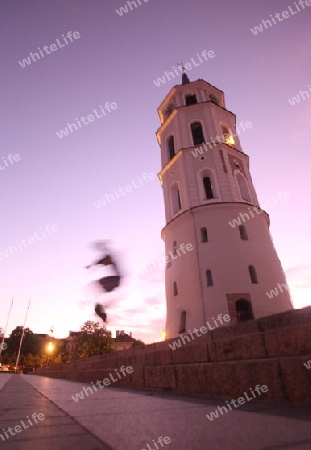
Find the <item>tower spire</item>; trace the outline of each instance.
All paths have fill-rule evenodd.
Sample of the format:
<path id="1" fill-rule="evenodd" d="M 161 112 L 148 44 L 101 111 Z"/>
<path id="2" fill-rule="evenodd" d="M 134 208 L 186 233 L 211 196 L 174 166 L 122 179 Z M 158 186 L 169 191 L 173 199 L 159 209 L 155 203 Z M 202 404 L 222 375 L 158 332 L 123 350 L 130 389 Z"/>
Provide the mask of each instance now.
<path id="1" fill-rule="evenodd" d="M 183 63 L 179 63 L 178 65 L 182 68 L 182 85 L 190 83 L 190 80 L 186 72 L 186 70 Z"/>

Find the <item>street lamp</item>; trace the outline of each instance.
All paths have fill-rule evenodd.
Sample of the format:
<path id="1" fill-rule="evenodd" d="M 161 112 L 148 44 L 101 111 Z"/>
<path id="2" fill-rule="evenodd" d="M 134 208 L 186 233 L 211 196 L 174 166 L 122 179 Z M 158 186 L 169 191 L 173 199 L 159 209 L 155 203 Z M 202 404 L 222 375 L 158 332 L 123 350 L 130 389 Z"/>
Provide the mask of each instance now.
<path id="1" fill-rule="evenodd" d="M 47 362 L 47 368 L 49 365 L 49 355 L 51 355 L 54 349 L 54 345 L 53 342 L 50 341 L 47 346 L 48 357 Z"/>

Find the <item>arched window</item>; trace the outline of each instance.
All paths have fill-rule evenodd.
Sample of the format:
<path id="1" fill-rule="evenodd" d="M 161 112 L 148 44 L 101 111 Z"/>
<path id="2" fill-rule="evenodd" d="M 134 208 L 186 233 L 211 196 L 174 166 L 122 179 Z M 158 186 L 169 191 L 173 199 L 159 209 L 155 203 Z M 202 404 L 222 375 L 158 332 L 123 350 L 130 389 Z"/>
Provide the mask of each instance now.
<path id="1" fill-rule="evenodd" d="M 234 138 L 233 138 L 232 134 L 229 129 L 226 125 L 221 125 L 221 127 L 223 138 L 226 144 L 230 146 L 234 146 L 235 144 Z"/>
<path id="2" fill-rule="evenodd" d="M 242 199 L 248 202 L 251 202 L 251 198 L 250 196 L 247 182 L 243 175 L 242 175 L 239 173 L 237 173 L 236 177 L 238 182 L 240 193 Z"/>
<path id="3" fill-rule="evenodd" d="M 213 282 L 211 270 L 207 270 L 206 272 L 207 286 L 213 286 Z"/>
<path id="4" fill-rule="evenodd" d="M 249 265 L 248 268 L 252 284 L 258 284 L 258 280 L 256 270 L 254 267 L 255 266 Z"/>
<path id="5" fill-rule="evenodd" d="M 200 122 L 195 122 L 191 124 L 191 131 L 194 145 L 200 145 L 205 142 L 202 126 Z"/>
<path id="6" fill-rule="evenodd" d="M 187 107 L 189 105 L 197 104 L 197 99 L 195 94 L 189 94 L 185 96 L 186 103 Z"/>
<path id="7" fill-rule="evenodd" d="M 171 160 L 173 159 L 175 155 L 175 151 L 174 138 L 173 136 L 170 136 L 168 140 L 168 148 L 169 156 L 169 160 Z"/>
<path id="8" fill-rule="evenodd" d="M 235 303 L 238 322 L 242 322 L 254 319 L 253 315 L 252 306 L 251 302 L 247 300 L 243 299 L 240 299 Z"/>
<path id="9" fill-rule="evenodd" d="M 177 296 L 178 295 L 178 291 L 177 282 L 174 282 L 173 285 L 173 292 L 174 296 Z"/>
<path id="10" fill-rule="evenodd" d="M 203 179 L 203 183 L 206 199 L 213 199 L 214 197 L 212 187 L 211 178 L 206 176 L 204 176 Z"/>
<path id="11" fill-rule="evenodd" d="M 208 242 L 208 238 L 207 229 L 208 228 L 205 227 L 201 228 L 201 242 L 204 243 Z"/>
<path id="12" fill-rule="evenodd" d="M 177 254 L 177 243 L 175 240 L 173 243 L 173 255 L 176 256 Z"/>
<path id="13" fill-rule="evenodd" d="M 177 183 L 172 186 L 171 193 L 172 204 L 173 214 L 176 214 L 181 208 L 181 203 L 179 191 Z"/>
<path id="14" fill-rule="evenodd" d="M 180 319 L 180 324 L 179 331 L 180 335 L 181 333 L 185 333 L 186 331 L 186 311 L 182 311 Z"/>
<path id="15" fill-rule="evenodd" d="M 248 237 L 247 232 L 245 226 L 241 225 L 239 227 L 240 236 L 242 240 L 248 240 Z"/>

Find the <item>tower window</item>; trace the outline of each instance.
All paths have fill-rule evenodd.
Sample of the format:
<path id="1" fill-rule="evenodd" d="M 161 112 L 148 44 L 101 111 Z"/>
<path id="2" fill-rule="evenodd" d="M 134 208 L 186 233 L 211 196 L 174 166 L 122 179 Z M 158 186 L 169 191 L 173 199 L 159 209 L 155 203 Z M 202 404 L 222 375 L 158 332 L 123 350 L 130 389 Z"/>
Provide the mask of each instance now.
<path id="1" fill-rule="evenodd" d="M 255 266 L 250 265 L 248 268 L 252 284 L 258 284 L 258 280 L 256 270 L 254 267 Z"/>
<path id="2" fill-rule="evenodd" d="M 180 321 L 179 333 L 182 334 L 180 333 L 185 333 L 186 331 L 186 311 L 182 311 Z"/>
<path id="3" fill-rule="evenodd" d="M 240 193 L 242 199 L 248 202 L 251 202 L 251 198 L 250 196 L 247 182 L 243 175 L 241 173 L 237 173 L 236 177 L 238 182 Z"/>
<path id="4" fill-rule="evenodd" d="M 208 242 L 208 238 L 207 229 L 208 228 L 205 227 L 201 228 L 201 242 L 204 243 Z"/>
<path id="5" fill-rule="evenodd" d="M 171 160 L 173 159 L 175 155 L 175 151 L 174 138 L 175 137 L 171 136 L 170 137 L 168 140 L 168 146 L 169 156 L 169 160 Z"/>
<path id="6" fill-rule="evenodd" d="M 207 270 L 206 272 L 207 286 L 213 286 L 213 282 L 211 270 Z"/>
<path id="7" fill-rule="evenodd" d="M 211 178 L 209 177 L 203 177 L 203 182 L 206 198 L 206 199 L 210 199 L 214 198 L 213 191 L 212 192 Z"/>
<path id="8" fill-rule="evenodd" d="M 202 125 L 201 124 L 200 122 L 195 122 L 191 124 L 191 129 L 193 141 L 194 145 L 200 145 L 205 142 Z"/>
<path id="9" fill-rule="evenodd" d="M 173 243 L 173 255 L 176 256 L 177 254 L 177 243 L 175 240 Z"/>
<path id="10" fill-rule="evenodd" d="M 177 282 L 174 282 L 173 285 L 173 292 L 174 296 L 178 296 L 178 291 Z"/>
<path id="11" fill-rule="evenodd" d="M 185 96 L 186 104 L 187 106 L 195 104 L 197 104 L 197 99 L 195 94 L 190 94 Z"/>
<path id="12" fill-rule="evenodd" d="M 176 214 L 181 208 L 181 203 L 179 190 L 177 184 L 174 184 L 171 191 L 172 203 L 173 214 Z"/>
<path id="13" fill-rule="evenodd" d="M 247 232 L 245 226 L 241 225 L 239 227 L 240 236 L 242 240 L 248 240 L 248 237 Z"/>
<path id="14" fill-rule="evenodd" d="M 238 322 L 242 322 L 254 319 L 253 315 L 252 306 L 251 302 L 247 300 L 243 299 L 240 299 L 235 303 Z"/>
<path id="15" fill-rule="evenodd" d="M 227 126 L 223 125 L 221 127 L 223 137 L 226 144 L 230 146 L 234 146 L 235 144 L 234 138 L 233 138 L 232 134 Z"/>

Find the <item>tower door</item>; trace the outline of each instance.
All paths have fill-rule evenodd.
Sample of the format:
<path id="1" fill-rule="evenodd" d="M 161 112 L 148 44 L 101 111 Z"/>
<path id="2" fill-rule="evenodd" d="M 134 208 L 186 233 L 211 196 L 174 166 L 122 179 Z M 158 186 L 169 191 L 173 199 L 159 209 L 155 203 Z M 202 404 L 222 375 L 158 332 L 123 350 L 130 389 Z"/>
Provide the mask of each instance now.
<path id="1" fill-rule="evenodd" d="M 250 301 L 244 299 L 240 299 L 235 302 L 236 310 L 236 311 L 238 322 L 242 322 L 254 319 L 252 307 L 252 305 Z"/>

